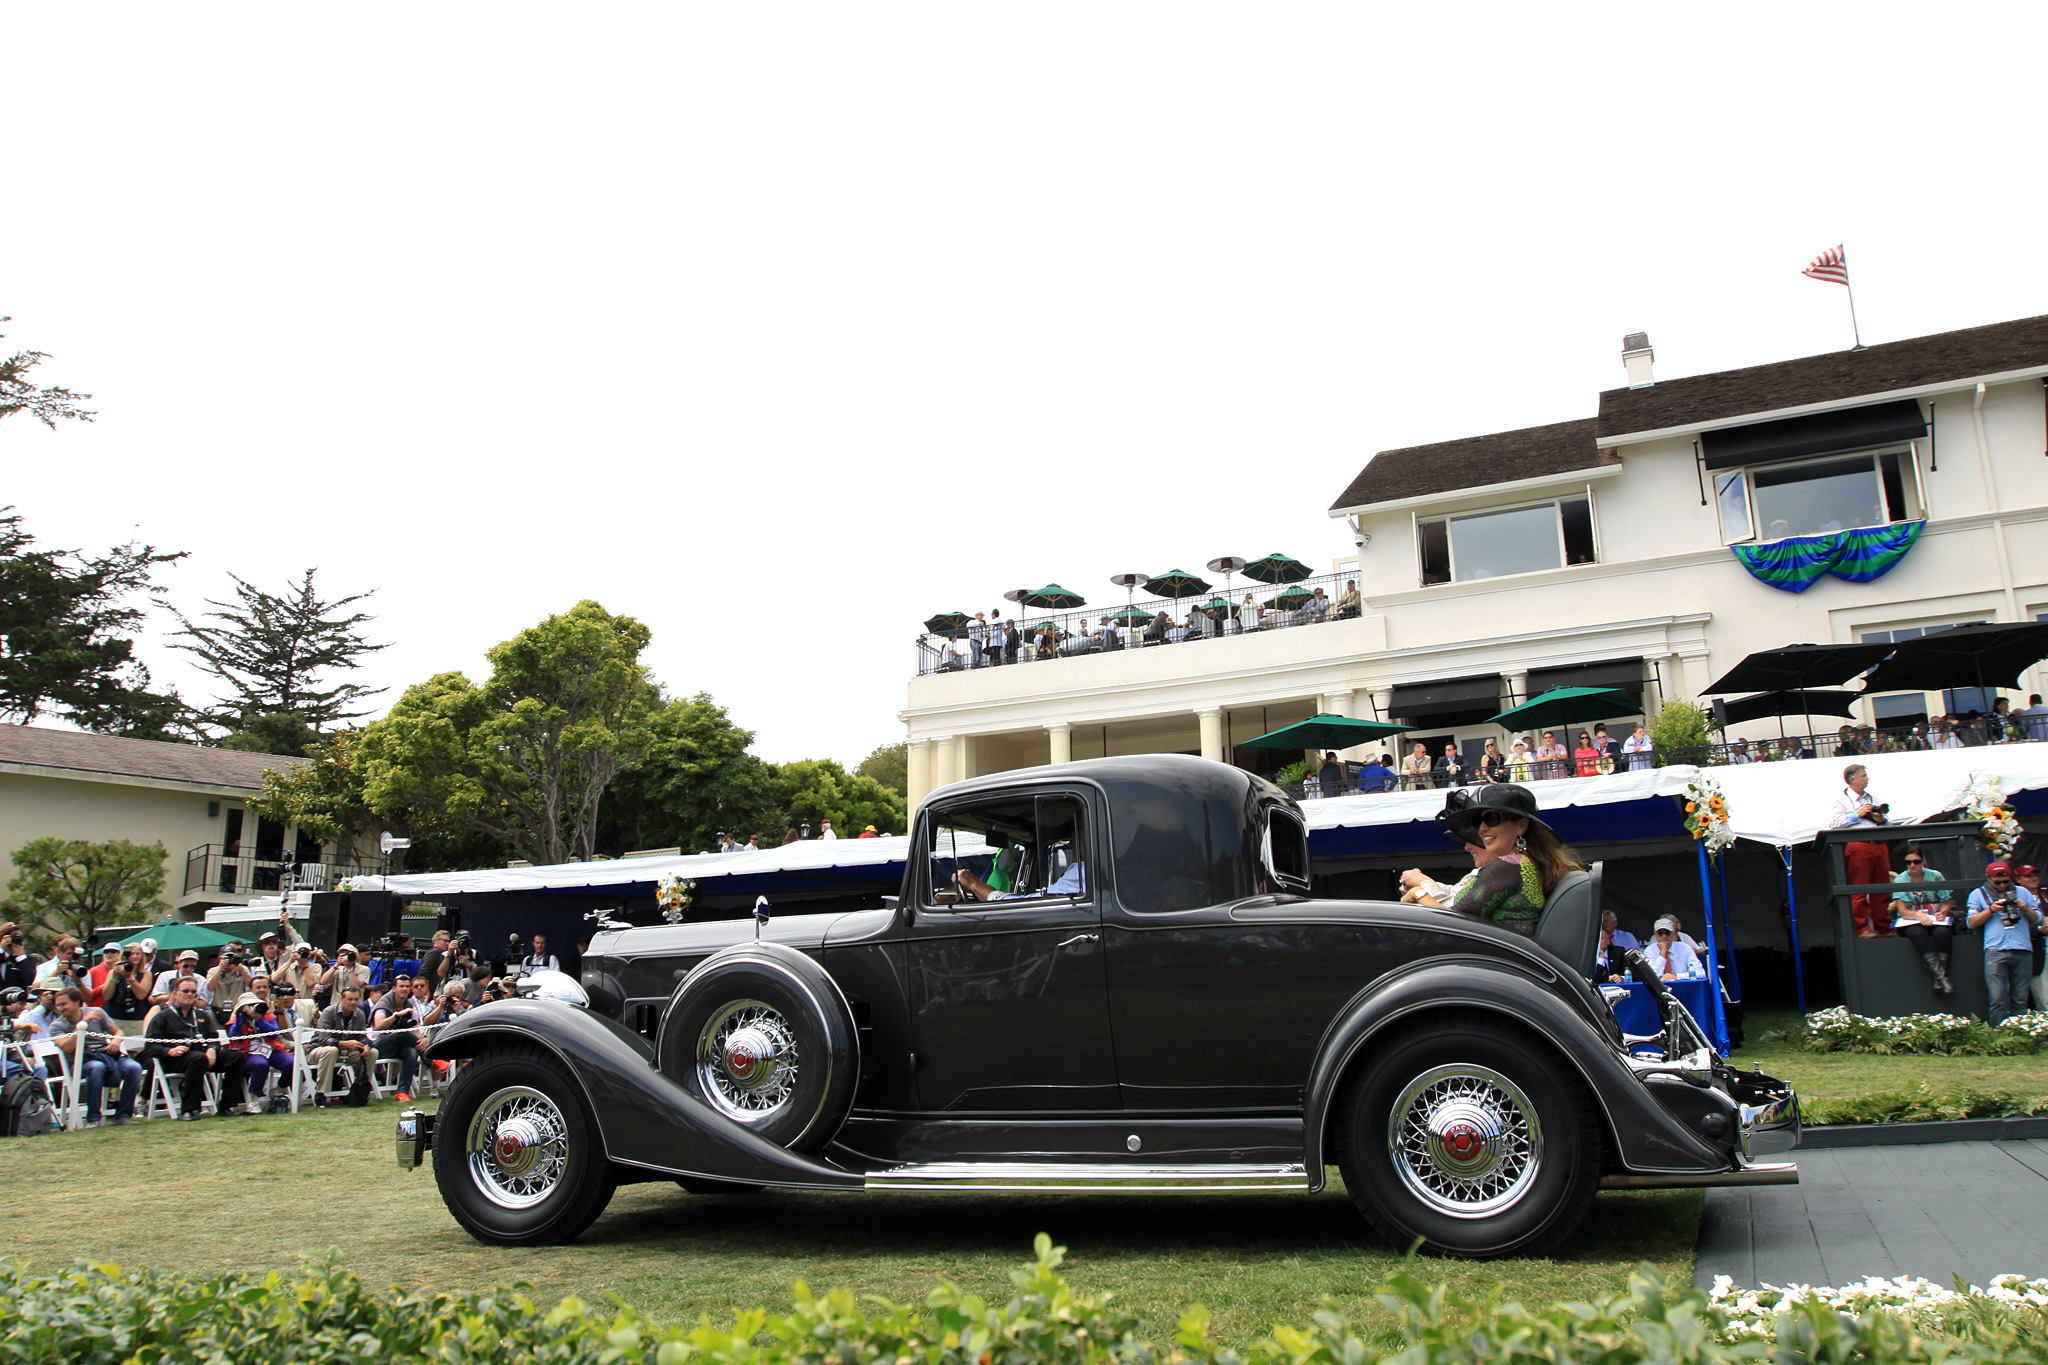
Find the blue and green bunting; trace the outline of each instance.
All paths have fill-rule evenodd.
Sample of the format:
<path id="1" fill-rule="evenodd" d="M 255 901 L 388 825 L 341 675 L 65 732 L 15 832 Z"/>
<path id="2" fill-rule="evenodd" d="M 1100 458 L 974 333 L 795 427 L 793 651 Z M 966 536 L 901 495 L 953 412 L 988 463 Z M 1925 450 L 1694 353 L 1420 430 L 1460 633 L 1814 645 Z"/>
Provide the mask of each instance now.
<path id="1" fill-rule="evenodd" d="M 1828 572 L 1847 582 L 1864 583 L 1877 579 L 1894 567 L 1915 543 L 1925 523 L 1920 521 L 1802 537 L 1793 537 L 1765 544 L 1731 546 L 1733 553 L 1753 577 L 1766 584 L 1796 594 L 1809 588 Z"/>

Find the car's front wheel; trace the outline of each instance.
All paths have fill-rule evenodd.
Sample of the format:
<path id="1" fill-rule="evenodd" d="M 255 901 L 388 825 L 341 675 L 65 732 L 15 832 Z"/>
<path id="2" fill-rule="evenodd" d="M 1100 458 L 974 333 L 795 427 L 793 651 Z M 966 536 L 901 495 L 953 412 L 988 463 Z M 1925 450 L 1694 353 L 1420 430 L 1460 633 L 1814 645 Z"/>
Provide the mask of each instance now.
<path id="1" fill-rule="evenodd" d="M 1601 1160 L 1601 1125 L 1586 1087 L 1547 1047 L 1523 1029 L 1491 1015 L 1439 1016 L 1383 1043 L 1348 1075 L 1334 1106 L 1333 1148 L 1348 1191 L 1364 1216 L 1388 1240 L 1403 1249 L 1418 1242 L 1433 1254 L 1480 1258 L 1537 1254 L 1569 1234 L 1580 1223 L 1597 1189 Z"/>
<path id="2" fill-rule="evenodd" d="M 436 1179 L 451 1214 L 480 1242 L 505 1245 L 553 1244 L 573 1240 L 602 1213 L 614 1192 L 616 1180 L 574 1079 L 555 1055 L 533 1044 L 511 1044 L 485 1053 L 460 1072 L 438 1110 L 433 1154 Z"/>

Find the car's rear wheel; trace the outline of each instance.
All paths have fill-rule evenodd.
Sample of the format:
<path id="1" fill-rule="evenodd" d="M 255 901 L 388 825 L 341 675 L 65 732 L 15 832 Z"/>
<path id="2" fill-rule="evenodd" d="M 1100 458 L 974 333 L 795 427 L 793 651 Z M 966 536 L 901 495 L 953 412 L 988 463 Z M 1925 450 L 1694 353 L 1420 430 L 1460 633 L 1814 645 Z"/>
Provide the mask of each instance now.
<path id="1" fill-rule="evenodd" d="M 606 1208 L 616 1183 L 579 1090 L 566 1068 L 552 1053 L 532 1044 L 510 1044 L 484 1053 L 459 1073 L 438 1110 L 433 1156 L 437 1183 L 452 1214 L 479 1241 L 507 1246 L 569 1242 L 586 1229 Z"/>
<path id="2" fill-rule="evenodd" d="M 1602 1129 L 1585 1086 L 1554 1053 L 1527 1031 L 1491 1015 L 1442 1016 L 1373 1046 L 1372 1055 L 1352 1067 L 1334 1104 L 1333 1147 L 1348 1190 L 1369 1223 L 1402 1249 L 1418 1242 L 1433 1254 L 1478 1258 L 1537 1254 L 1575 1230 L 1598 1188 Z"/>
<path id="3" fill-rule="evenodd" d="M 708 962 L 689 978 L 662 1023 L 660 1068 L 720 1115 L 778 1145 L 805 1152 L 822 1148 L 836 1134 L 851 1104 L 858 1063 L 853 1025 L 828 981 L 807 979 L 803 965 L 749 957 Z"/>

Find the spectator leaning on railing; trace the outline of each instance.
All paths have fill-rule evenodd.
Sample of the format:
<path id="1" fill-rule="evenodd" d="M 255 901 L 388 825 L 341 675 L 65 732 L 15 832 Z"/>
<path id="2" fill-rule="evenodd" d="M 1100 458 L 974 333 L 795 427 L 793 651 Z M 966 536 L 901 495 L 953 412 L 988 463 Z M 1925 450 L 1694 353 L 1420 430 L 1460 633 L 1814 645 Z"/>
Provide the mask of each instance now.
<path id="1" fill-rule="evenodd" d="M 1987 865 L 1985 883 L 1969 894 L 1967 927 L 1984 930 L 1983 949 L 1989 1001 L 1989 1021 L 1994 1028 L 2025 1009 L 2032 958 L 2031 926 L 2041 922 L 2039 903 L 2024 889 L 2013 884 L 2012 866 L 2002 860 Z"/>
<path id="2" fill-rule="evenodd" d="M 1904 859 L 1906 867 L 1891 878 L 1897 888 L 1888 904 L 1894 930 L 1913 944 L 1930 976 L 1936 993 L 1952 994 L 1953 986 L 1948 974 L 1953 948 L 1953 897 L 1956 888 L 1946 888 L 1940 874 L 1927 867 L 1923 851 L 1910 845 Z"/>

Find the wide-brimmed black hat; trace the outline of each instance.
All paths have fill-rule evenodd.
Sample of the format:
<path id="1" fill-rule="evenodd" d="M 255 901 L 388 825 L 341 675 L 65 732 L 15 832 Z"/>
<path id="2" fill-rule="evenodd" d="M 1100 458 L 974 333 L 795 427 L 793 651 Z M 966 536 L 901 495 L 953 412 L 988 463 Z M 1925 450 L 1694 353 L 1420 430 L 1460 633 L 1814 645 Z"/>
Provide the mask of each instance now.
<path id="1" fill-rule="evenodd" d="M 1492 783 L 1480 787 L 1454 789 L 1448 796 L 1445 807 L 1435 818 L 1447 841 L 1461 847 L 1473 840 L 1481 812 L 1492 810 L 1514 818 L 1523 818 L 1548 829 L 1533 794 L 1523 785 L 1512 783 Z"/>

